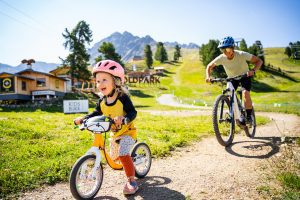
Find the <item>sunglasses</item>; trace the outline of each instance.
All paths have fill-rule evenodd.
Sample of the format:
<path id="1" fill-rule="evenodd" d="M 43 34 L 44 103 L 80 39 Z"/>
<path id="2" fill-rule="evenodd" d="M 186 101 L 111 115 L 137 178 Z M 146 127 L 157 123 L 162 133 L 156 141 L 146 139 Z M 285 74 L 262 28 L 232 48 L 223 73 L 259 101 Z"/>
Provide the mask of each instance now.
<path id="1" fill-rule="evenodd" d="M 230 47 L 226 48 L 220 49 L 222 53 L 228 52 L 226 53 L 228 53 L 232 51 L 232 48 L 228 48 Z"/>

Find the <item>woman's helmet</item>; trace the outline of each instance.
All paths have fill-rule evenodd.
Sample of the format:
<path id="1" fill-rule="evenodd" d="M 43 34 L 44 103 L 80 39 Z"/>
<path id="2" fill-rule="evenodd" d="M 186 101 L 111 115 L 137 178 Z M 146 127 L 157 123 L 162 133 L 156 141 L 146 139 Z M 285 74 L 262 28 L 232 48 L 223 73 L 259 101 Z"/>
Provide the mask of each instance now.
<path id="1" fill-rule="evenodd" d="M 125 80 L 124 68 L 118 63 L 112 60 L 103 60 L 99 62 L 94 66 L 94 67 L 92 71 L 93 76 L 95 76 L 97 72 L 105 72 L 110 74 L 121 79 L 122 84 L 124 84 Z"/>
<path id="2" fill-rule="evenodd" d="M 219 48 L 223 49 L 221 48 L 233 47 L 235 43 L 233 38 L 230 36 L 226 36 L 228 37 L 223 38 L 220 42 L 218 46 L 218 48 Z"/>

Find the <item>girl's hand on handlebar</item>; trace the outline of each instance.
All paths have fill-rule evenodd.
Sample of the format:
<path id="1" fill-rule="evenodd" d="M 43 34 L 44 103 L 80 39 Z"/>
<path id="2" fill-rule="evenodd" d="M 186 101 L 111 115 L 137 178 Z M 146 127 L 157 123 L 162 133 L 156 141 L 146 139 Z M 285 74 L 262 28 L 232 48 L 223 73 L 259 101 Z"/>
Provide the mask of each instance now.
<path id="1" fill-rule="evenodd" d="M 74 119 L 74 124 L 76 125 L 80 125 L 82 123 L 83 119 L 82 117 L 77 117 L 79 118 Z"/>
<path id="2" fill-rule="evenodd" d="M 116 126 L 121 126 L 123 122 L 124 116 L 119 116 L 117 117 L 116 117 L 113 119 Z"/>

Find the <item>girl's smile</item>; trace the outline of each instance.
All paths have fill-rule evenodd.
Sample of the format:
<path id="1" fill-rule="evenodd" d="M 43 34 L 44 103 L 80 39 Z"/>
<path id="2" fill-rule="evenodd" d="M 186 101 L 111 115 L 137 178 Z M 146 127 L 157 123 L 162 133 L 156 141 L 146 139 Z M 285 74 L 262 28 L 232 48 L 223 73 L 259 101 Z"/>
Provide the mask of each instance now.
<path id="1" fill-rule="evenodd" d="M 105 96 L 109 95 L 113 90 L 115 87 L 114 79 L 113 78 L 110 74 L 104 72 L 100 72 L 96 74 L 96 82 L 98 90 Z"/>

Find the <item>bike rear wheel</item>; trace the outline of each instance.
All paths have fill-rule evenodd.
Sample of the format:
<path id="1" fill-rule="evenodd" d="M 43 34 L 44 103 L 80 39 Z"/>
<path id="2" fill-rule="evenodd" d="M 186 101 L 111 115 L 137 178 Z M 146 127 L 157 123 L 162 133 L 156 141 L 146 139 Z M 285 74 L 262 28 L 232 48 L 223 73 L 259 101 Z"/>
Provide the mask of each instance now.
<path id="1" fill-rule="evenodd" d="M 254 108 L 252 109 L 251 118 L 251 122 L 250 124 L 248 123 L 245 129 L 245 132 L 248 137 L 253 138 L 254 138 L 256 131 L 256 119 L 255 115 Z"/>
<path id="2" fill-rule="evenodd" d="M 101 163 L 98 169 L 94 172 L 93 171 L 95 165 L 96 157 L 95 155 L 85 155 L 80 158 L 77 161 L 73 167 L 70 176 L 70 189 L 72 194 L 75 199 L 82 199 L 86 200 L 89 199 L 93 199 L 96 195 L 101 187 L 103 180 L 103 169 Z"/>
<path id="3" fill-rule="evenodd" d="M 235 127 L 234 115 L 232 111 L 232 114 L 231 114 L 229 97 L 225 95 L 219 95 L 216 99 L 216 100 L 213 107 L 213 116 L 212 114 L 213 122 L 213 126 L 217 140 L 222 146 L 228 146 L 232 143 L 234 135 Z"/>
<path id="4" fill-rule="evenodd" d="M 134 164 L 135 170 L 135 175 L 137 178 L 141 178 L 145 177 L 148 173 L 151 167 L 152 160 L 151 153 L 149 146 L 145 143 L 136 143 L 131 152 L 131 156 Z"/>

